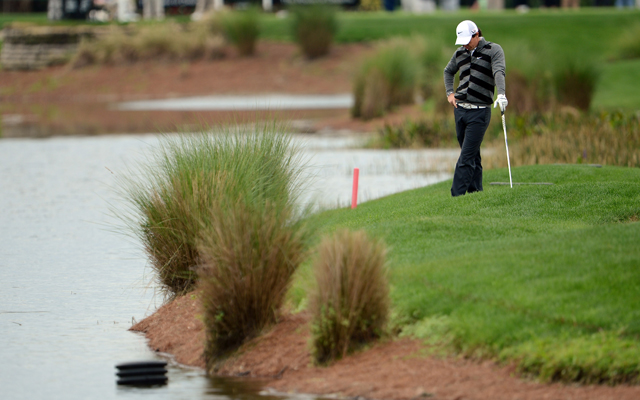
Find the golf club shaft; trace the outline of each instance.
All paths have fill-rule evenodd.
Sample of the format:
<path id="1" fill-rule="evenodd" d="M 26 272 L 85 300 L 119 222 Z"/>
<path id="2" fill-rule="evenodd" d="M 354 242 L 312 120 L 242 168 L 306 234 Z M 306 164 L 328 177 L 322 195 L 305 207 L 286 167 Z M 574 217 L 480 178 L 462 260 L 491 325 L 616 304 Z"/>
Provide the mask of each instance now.
<path id="1" fill-rule="evenodd" d="M 510 184 L 511 189 L 513 187 L 512 180 L 510 165 L 509 151 L 508 146 L 507 137 L 506 124 L 505 120 L 504 111 L 502 110 L 501 112 L 502 122 L 504 133 L 506 150 L 508 165 Z"/>

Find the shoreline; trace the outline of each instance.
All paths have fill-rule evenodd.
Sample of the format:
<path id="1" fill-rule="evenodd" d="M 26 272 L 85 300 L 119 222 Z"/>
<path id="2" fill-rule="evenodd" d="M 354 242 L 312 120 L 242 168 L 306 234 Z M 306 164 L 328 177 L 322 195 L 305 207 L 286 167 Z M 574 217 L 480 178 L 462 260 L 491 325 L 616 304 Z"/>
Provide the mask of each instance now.
<path id="1" fill-rule="evenodd" d="M 507 400 L 517 399 L 526 400 L 555 399 L 630 400 L 640 398 L 640 386 L 619 385 L 615 386 L 585 385 L 555 383 L 545 384 L 519 377 L 512 366 L 501 366 L 490 360 L 470 360 L 452 356 L 442 357 L 434 355 L 419 340 L 404 338 L 392 338 L 374 344 L 327 367 L 313 367 L 309 350 L 310 333 L 308 328 L 309 316 L 304 312 L 297 314 L 284 314 L 278 323 L 261 336 L 246 343 L 231 357 L 219 363 L 214 369 L 217 376 L 259 379 L 264 382 L 264 390 L 268 393 L 291 394 L 307 394 L 323 396 L 395 400 L 409 400 L 419 398 L 450 399 Z M 152 351 L 171 354 L 178 364 L 205 369 L 204 353 L 205 327 L 198 317 L 199 311 L 198 295 L 192 292 L 163 305 L 153 314 L 132 326 L 130 330 L 144 334 Z"/>

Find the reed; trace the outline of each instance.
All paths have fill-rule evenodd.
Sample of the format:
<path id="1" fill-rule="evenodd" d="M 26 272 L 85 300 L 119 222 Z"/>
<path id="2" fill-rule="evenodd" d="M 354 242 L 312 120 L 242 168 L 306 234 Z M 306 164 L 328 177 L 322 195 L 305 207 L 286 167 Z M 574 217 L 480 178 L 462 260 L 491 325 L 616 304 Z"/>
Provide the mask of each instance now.
<path id="1" fill-rule="evenodd" d="M 383 335 L 385 331 L 389 313 L 389 289 L 386 268 L 386 247 L 381 241 L 370 239 L 364 231 L 351 232 L 347 230 L 340 230 L 330 237 L 324 238 L 318 248 L 318 255 L 314 265 L 317 287 L 310 295 L 309 308 L 312 315 L 312 333 L 313 353 L 316 363 L 323 364 L 342 357 L 361 346 Z"/>
<path id="2" fill-rule="evenodd" d="M 509 138 L 509 147 L 512 166 L 560 163 L 584 163 L 631 167 L 640 167 L 640 117 L 636 114 L 627 114 L 619 112 L 592 114 L 581 113 L 574 109 L 564 108 L 560 113 L 514 118 L 508 122 Z M 496 151 L 485 159 L 488 166 L 494 168 L 507 166 L 502 140 L 495 140 Z"/>

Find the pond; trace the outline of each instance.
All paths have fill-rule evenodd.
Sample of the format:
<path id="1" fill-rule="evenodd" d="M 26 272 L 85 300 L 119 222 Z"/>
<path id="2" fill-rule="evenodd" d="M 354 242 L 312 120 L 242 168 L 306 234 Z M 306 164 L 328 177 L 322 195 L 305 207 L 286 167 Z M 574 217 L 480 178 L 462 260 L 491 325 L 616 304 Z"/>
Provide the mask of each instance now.
<path id="1" fill-rule="evenodd" d="M 109 136 L 41 139 L 0 139 L 0 337 L 0 385 L 3 399 L 33 399 L 144 398 L 165 399 L 253 398 L 259 396 L 260 387 L 243 381 L 207 378 L 202 371 L 169 364 L 169 385 L 150 389 L 120 388 L 115 383 L 115 365 L 123 362 L 161 358 L 147 348 L 144 337 L 128 331 L 131 324 L 153 313 L 163 302 L 152 283 L 151 272 L 138 242 L 123 234 L 110 210 L 119 207 L 115 178 L 145 158 L 158 139 L 153 135 L 113 135 Z M 353 167 L 360 168 L 360 202 L 448 179 L 458 153 L 454 150 L 384 151 L 357 149 L 358 137 L 297 136 L 311 165 L 310 171 L 316 178 L 307 195 L 323 199 L 325 207 L 350 205 Z"/>

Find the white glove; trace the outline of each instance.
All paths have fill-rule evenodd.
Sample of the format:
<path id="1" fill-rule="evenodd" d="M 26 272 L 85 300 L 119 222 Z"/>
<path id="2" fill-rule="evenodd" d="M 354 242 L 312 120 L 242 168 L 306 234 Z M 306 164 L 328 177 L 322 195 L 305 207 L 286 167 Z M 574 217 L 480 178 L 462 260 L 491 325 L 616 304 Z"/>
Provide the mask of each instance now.
<path id="1" fill-rule="evenodd" d="M 508 101 L 505 95 L 503 94 L 499 94 L 495 100 L 493 108 L 496 108 L 498 105 L 503 113 L 508 104 Z"/>

